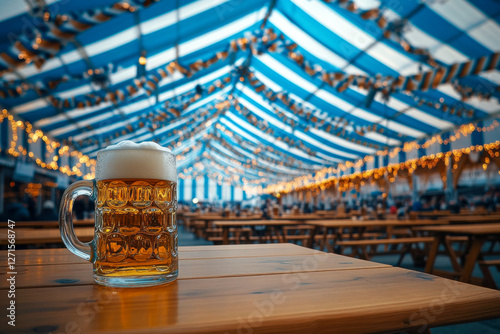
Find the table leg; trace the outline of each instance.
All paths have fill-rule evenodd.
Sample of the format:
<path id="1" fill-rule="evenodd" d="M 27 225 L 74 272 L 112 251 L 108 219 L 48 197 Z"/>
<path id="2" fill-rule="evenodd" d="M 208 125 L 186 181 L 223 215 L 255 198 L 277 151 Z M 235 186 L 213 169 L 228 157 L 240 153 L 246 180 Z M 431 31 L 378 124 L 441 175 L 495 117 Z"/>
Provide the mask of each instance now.
<path id="1" fill-rule="evenodd" d="M 395 226 L 387 226 L 386 229 L 386 237 L 387 239 L 391 239 L 393 235 L 394 227 Z M 384 250 L 386 253 L 389 249 L 389 245 L 385 244 L 387 245 L 384 245 Z M 399 263 L 403 260 L 402 259 L 401 257 L 399 262 L 398 260 L 398 265 L 399 267 Z"/>
<path id="2" fill-rule="evenodd" d="M 282 226 L 278 226 L 280 227 L 276 227 L 275 232 L 276 236 L 277 234 L 278 242 L 281 243 L 285 243 L 285 240 L 283 228 Z"/>
<path id="3" fill-rule="evenodd" d="M 452 265 L 455 272 L 459 273 L 462 271 L 462 267 L 460 265 L 458 261 L 458 258 L 455 252 L 452 247 L 451 242 L 446 237 L 444 241 L 445 249 L 450 259 Z"/>
<path id="4" fill-rule="evenodd" d="M 433 269 L 433 268 L 440 244 L 444 238 L 444 236 L 442 235 L 436 235 L 433 243 L 429 252 L 425 269 L 425 272 L 431 274 Z"/>
<path id="5" fill-rule="evenodd" d="M 316 241 L 316 234 L 317 236 L 320 229 L 319 226 L 314 226 L 314 230 L 311 231 L 312 237 L 311 243 L 311 247 L 313 250 L 317 246 Z M 318 241 L 318 246 L 320 247 L 320 251 L 321 249 L 320 241 Z"/>
<path id="6" fill-rule="evenodd" d="M 224 245 L 228 245 L 229 243 L 229 228 L 225 226 L 223 228 L 223 243 Z"/>
<path id="7" fill-rule="evenodd" d="M 240 244 L 240 242 L 241 230 L 239 229 L 238 228 L 235 232 L 236 241 L 235 242 L 236 244 Z"/>
<path id="8" fill-rule="evenodd" d="M 474 266 L 477 260 L 484 242 L 484 238 L 477 237 L 473 239 L 472 244 L 468 253 L 465 264 L 461 273 L 459 281 L 463 282 L 469 282 L 471 277 Z"/>
<path id="9" fill-rule="evenodd" d="M 332 229 L 332 233 L 335 237 L 334 238 L 334 243 L 332 247 L 331 246 L 333 254 L 334 253 L 341 254 L 342 252 L 341 253 L 342 248 L 335 243 L 338 241 L 342 241 L 343 239 L 342 234 L 343 236 L 344 231 L 344 227 L 333 227 Z"/>
<path id="10" fill-rule="evenodd" d="M 322 244 L 323 249 L 322 250 L 326 247 L 327 252 L 332 253 L 333 253 L 333 248 L 331 246 L 328 241 L 328 227 L 324 227 L 323 234 L 323 246 Z"/>
<path id="11" fill-rule="evenodd" d="M 365 226 L 360 226 L 357 231 L 358 235 L 358 240 L 363 240 L 364 238 L 364 233 L 366 233 L 367 227 Z"/>

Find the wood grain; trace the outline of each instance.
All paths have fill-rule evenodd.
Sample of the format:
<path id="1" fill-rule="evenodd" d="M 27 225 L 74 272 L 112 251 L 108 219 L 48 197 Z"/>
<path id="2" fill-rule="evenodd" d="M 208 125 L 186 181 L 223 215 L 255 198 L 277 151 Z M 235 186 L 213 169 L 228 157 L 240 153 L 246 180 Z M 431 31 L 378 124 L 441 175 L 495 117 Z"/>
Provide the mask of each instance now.
<path id="1" fill-rule="evenodd" d="M 59 221 L 20 221 L 15 223 L 15 228 L 59 228 Z M 94 226 L 95 222 L 93 219 L 86 219 L 82 220 L 73 220 L 74 226 Z M 0 222 L 0 228 L 4 228 L 8 227 L 8 222 Z"/>
<path id="2" fill-rule="evenodd" d="M 291 244 L 243 244 L 241 245 L 196 246 L 186 246 L 178 248 L 179 254 L 179 259 L 199 259 L 220 258 L 243 257 L 277 256 L 300 255 L 312 255 L 318 253 L 315 250 Z M 17 267 L 18 266 L 56 264 L 58 265 L 63 264 L 86 263 L 89 262 L 73 254 L 65 248 L 57 248 L 55 249 L 40 249 L 18 250 L 15 251 Z M 0 267 L 7 266 L 7 251 L 0 251 Z"/>
<path id="3" fill-rule="evenodd" d="M 391 267 L 387 265 L 331 254 L 316 252 L 315 255 L 299 255 L 279 256 L 226 258 L 185 259 L 179 261 L 179 279 L 188 279 L 243 276 L 268 275 L 298 271 L 302 272 L 321 271 L 349 270 L 363 268 L 372 268 Z M 47 286 L 55 286 L 93 284 L 91 263 L 76 263 L 61 265 L 37 265 L 17 267 L 16 288 L 21 288 Z M 8 287 L 7 279 L 0 279 L 0 290 Z M 0 273 L 0 278 L 4 277 L 5 273 Z"/>
<path id="4" fill-rule="evenodd" d="M 451 216 L 439 218 L 439 220 L 446 220 L 452 223 L 486 223 L 490 222 L 495 223 L 500 223 L 500 215 L 458 215 L 456 216 Z"/>
<path id="5" fill-rule="evenodd" d="M 221 221 L 217 220 L 212 222 L 215 226 L 227 227 L 250 226 L 276 226 L 295 225 L 303 223 L 297 220 L 288 220 L 285 219 L 281 220 L 240 220 L 242 221 L 234 220 Z"/>
<path id="6" fill-rule="evenodd" d="M 371 227 L 394 226 L 396 227 L 401 226 L 409 226 L 434 225 L 445 225 L 449 223 L 445 220 L 349 220 L 328 219 L 324 220 L 306 220 L 304 224 L 326 227 Z"/>
<path id="7" fill-rule="evenodd" d="M 312 219 L 310 220 L 319 219 L 324 219 L 325 217 L 320 215 L 312 214 L 287 214 L 289 215 L 276 216 L 272 216 L 272 219 L 277 220 L 303 220 Z"/>
<path id="8" fill-rule="evenodd" d="M 44 229 L 24 228 L 19 229 L 15 229 L 16 241 L 16 245 L 25 244 L 48 243 L 62 243 L 59 229 Z M 87 242 L 93 239 L 94 233 L 94 227 L 79 227 L 75 228 L 75 232 L 78 238 L 83 242 Z M 0 232 L 0 245 L 7 245 L 7 230 L 3 228 Z"/>
<path id="9" fill-rule="evenodd" d="M 500 224 L 490 223 L 492 224 L 477 224 L 457 225 L 441 226 L 437 226 L 419 227 L 413 229 L 419 231 L 431 232 L 435 233 L 454 234 L 480 235 L 487 235 L 500 234 Z"/>
<path id="10" fill-rule="evenodd" d="M 432 237 L 404 237 L 402 238 L 376 239 L 357 240 L 353 240 L 337 241 L 335 245 L 348 246 L 355 246 L 378 245 L 390 244 L 413 243 L 432 243 L 435 239 Z"/>
<path id="11" fill-rule="evenodd" d="M 183 278 L 171 284 L 150 288 L 126 289 L 113 289 L 92 285 L 72 286 L 55 288 L 19 289 L 16 297 L 18 322 L 10 333 L 41 332 L 51 330 L 56 333 L 63 332 L 72 326 L 86 333 L 118 332 L 123 333 L 222 333 L 226 332 L 257 333 L 369 333 L 420 330 L 430 327 L 478 320 L 500 316 L 500 292 L 452 281 L 429 275 L 397 268 L 366 269 L 288 274 L 188 280 Z"/>
<path id="12" fill-rule="evenodd" d="M 235 216 L 231 216 L 227 217 L 220 215 L 212 215 L 198 214 L 188 215 L 184 214 L 184 215 L 192 220 L 201 220 L 205 221 L 222 220 L 258 220 L 262 219 L 262 215 L 257 215 L 241 216 L 239 217 Z"/>

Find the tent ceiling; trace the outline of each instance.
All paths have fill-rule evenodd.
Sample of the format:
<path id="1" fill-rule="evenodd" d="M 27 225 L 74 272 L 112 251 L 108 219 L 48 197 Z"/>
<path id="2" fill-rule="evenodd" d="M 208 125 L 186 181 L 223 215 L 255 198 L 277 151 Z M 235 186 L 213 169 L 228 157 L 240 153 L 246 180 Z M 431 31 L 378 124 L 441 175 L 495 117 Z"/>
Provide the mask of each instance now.
<path id="1" fill-rule="evenodd" d="M 496 114 L 500 110 L 498 102 L 500 78 L 497 53 L 500 48 L 500 3 L 490 0 L 419 1 L 411 0 L 402 2 L 369 0 L 341 1 L 279 0 L 275 1 L 203 0 L 155 1 L 133 0 L 41 1 L 2 1 L 0 16 L 0 90 L 2 106 L 57 139 L 67 142 L 92 157 L 103 146 L 125 139 L 137 141 L 154 140 L 183 155 L 178 167 L 186 175 L 198 170 L 238 181 L 269 183 L 311 173 L 323 167 L 354 160 L 382 149 L 425 137 Z"/>

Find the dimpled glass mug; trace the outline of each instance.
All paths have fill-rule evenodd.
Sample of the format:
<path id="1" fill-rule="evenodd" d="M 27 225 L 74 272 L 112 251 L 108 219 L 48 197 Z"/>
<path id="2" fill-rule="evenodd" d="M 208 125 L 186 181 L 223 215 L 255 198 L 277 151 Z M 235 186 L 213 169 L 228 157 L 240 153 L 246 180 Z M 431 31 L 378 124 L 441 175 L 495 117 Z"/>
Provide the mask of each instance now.
<path id="1" fill-rule="evenodd" d="M 170 282 L 176 279 L 178 274 L 178 266 L 177 243 L 178 239 L 176 219 L 177 199 L 177 185 L 176 158 L 170 151 L 152 142 L 134 143 L 130 141 L 123 141 L 98 152 L 97 159 L 95 181 L 79 181 L 73 184 L 64 192 L 59 213 L 60 230 L 63 242 L 70 251 L 92 263 L 94 280 L 99 284 L 117 287 L 136 287 L 156 285 Z M 87 243 L 80 242 L 75 234 L 72 222 L 72 211 L 74 200 L 81 195 L 90 196 L 95 202 L 95 229 L 93 241 Z"/>

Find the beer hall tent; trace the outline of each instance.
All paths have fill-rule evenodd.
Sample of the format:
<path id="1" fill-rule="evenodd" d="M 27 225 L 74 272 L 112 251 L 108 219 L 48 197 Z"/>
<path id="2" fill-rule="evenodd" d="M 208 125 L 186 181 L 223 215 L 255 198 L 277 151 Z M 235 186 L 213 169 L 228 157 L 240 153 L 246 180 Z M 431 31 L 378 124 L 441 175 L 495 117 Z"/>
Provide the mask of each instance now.
<path id="1" fill-rule="evenodd" d="M 485 164 L 498 163 L 500 94 L 500 3 L 492 0 L 408 1 L 203 0 L 152 1 L 148 0 L 26 1 L 3 1 L 0 15 L 0 91 L 2 114 L 0 149 L 4 159 L 15 157 L 18 162 L 58 173 L 64 177 L 92 178 L 97 150 L 122 140 L 155 141 L 178 154 L 179 198 L 208 197 L 209 188 L 214 187 L 216 198 L 243 199 L 254 193 L 288 191 L 326 180 L 379 171 L 392 173 L 391 165 L 407 170 L 446 163 L 446 159 L 482 152 L 479 157 Z"/>

